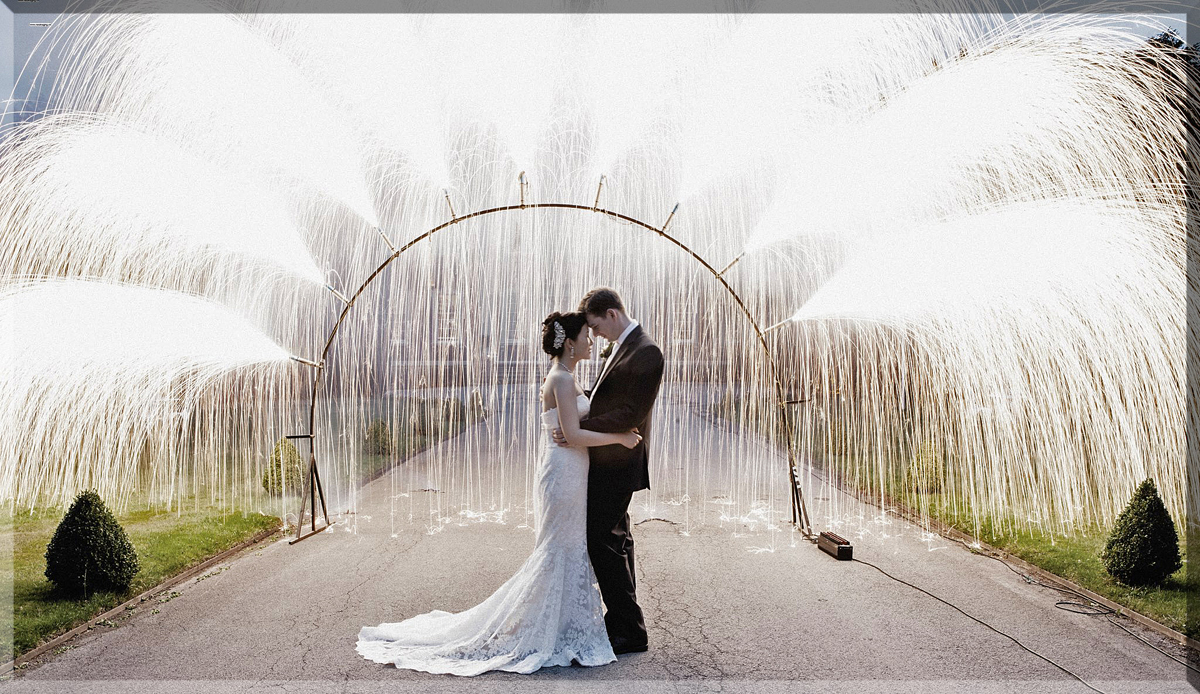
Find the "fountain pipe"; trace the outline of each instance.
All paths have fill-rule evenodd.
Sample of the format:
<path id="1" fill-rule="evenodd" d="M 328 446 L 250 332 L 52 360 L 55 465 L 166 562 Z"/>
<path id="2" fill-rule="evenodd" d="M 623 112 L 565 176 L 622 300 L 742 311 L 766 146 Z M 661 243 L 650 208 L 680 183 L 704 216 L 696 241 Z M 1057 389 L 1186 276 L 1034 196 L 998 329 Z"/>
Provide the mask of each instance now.
<path id="1" fill-rule="evenodd" d="M 606 178 L 606 176 L 602 174 L 600 177 L 598 186 L 594 202 L 592 209 L 597 211 L 600 197 Z"/>
<path id="2" fill-rule="evenodd" d="M 448 191 L 448 189 L 444 189 L 445 200 L 450 211 L 452 221 L 456 221 L 457 217 L 450 198 Z"/>
<path id="3" fill-rule="evenodd" d="M 299 357 L 293 355 L 289 357 L 291 360 L 319 369 L 323 369 L 323 363 L 317 363 L 310 360 Z"/>
<path id="4" fill-rule="evenodd" d="M 525 206 L 526 190 L 528 185 L 525 171 L 521 171 L 519 175 L 519 183 L 520 203 L 522 210 Z"/>
<path id="5" fill-rule="evenodd" d="M 390 239 L 380 227 L 376 227 L 376 230 L 381 237 L 387 245 L 394 253 L 398 250 Z"/>
<path id="6" fill-rule="evenodd" d="M 335 289 L 332 285 L 326 284 L 325 287 L 340 300 L 344 303 L 349 303 L 349 300 L 345 296 Z"/>
<path id="7" fill-rule="evenodd" d="M 721 270 L 718 274 L 718 276 L 722 276 L 737 263 L 744 257 L 745 253 L 744 251 L 736 257 Z"/>
<path id="8" fill-rule="evenodd" d="M 660 233 L 665 234 L 667 229 L 669 226 L 679 207 L 679 203 L 677 202 L 671 211 L 667 219 L 659 231 Z"/>
<path id="9" fill-rule="evenodd" d="M 754 331 L 765 356 L 770 376 L 775 385 L 778 414 L 785 439 L 792 499 L 792 522 L 810 541 L 815 541 L 802 493 L 797 483 L 798 473 L 795 454 L 795 445 L 782 382 L 765 335 L 737 292 L 706 260 L 676 238 L 668 234 L 666 230 L 678 207 L 678 202 L 662 228 L 656 228 L 641 220 L 611 210 L 568 203 L 534 203 L 494 207 L 469 213 L 461 217 L 455 217 L 411 239 L 385 260 L 368 276 L 348 300 L 328 336 L 322 352 L 322 360 L 326 359 L 341 327 L 357 299 L 388 266 L 407 250 L 458 222 L 497 213 L 533 208 L 577 210 L 600 213 L 620 221 L 641 227 L 658 235 L 689 255 L 716 279 L 739 308 Z M 316 405 L 323 366 L 314 380 L 310 401 L 309 432 L 314 432 Z M 308 535 L 296 538 L 291 544 L 316 533 L 314 512 L 314 531 Z M 316 485 L 320 489 L 319 476 L 312 474 Z M 310 467 L 315 473 L 315 452 Z M 306 499 L 302 498 L 301 519 Z M 314 364 L 304 359 L 303 363 Z"/>

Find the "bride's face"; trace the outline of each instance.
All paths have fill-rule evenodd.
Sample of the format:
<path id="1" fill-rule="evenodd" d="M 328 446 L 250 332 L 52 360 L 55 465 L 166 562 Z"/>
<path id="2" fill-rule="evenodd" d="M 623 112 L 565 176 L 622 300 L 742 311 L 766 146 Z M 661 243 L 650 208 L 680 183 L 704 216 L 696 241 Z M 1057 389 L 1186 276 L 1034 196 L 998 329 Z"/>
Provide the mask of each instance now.
<path id="1" fill-rule="evenodd" d="M 574 340 L 567 340 L 568 344 L 574 344 L 574 353 L 579 361 L 589 357 L 592 346 L 592 340 L 587 326 L 584 326 Z"/>

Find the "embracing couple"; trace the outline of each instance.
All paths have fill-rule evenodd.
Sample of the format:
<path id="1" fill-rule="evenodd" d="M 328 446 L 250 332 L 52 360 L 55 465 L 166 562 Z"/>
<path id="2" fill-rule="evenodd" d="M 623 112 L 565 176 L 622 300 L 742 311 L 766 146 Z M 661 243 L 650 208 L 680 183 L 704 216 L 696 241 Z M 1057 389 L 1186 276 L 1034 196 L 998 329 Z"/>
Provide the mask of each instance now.
<path id="1" fill-rule="evenodd" d="M 425 672 L 474 675 L 493 670 L 529 673 L 547 666 L 600 665 L 615 661 L 618 654 L 648 650 L 647 631 L 635 596 L 634 549 L 627 511 L 633 492 L 649 488 L 648 464 L 651 412 L 664 371 L 661 350 L 626 312 L 619 296 L 610 288 L 589 291 L 575 313 L 553 313 L 544 320 L 542 345 L 553 361 L 541 390 L 541 418 L 544 438 L 535 476 L 535 544 L 532 554 L 510 579 L 479 605 L 457 614 L 436 610 L 399 622 L 361 628 L 356 650 L 367 659 Z M 589 331 L 610 341 L 610 349 L 591 390 L 584 390 L 574 378 L 574 366 L 590 355 L 592 343 Z"/>

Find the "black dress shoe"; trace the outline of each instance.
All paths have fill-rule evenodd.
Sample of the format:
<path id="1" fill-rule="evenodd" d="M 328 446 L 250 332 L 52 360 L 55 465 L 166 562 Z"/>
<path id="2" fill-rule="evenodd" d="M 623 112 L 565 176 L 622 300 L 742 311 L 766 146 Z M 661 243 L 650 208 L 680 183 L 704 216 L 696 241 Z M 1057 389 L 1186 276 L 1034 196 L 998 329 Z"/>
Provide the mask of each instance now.
<path id="1" fill-rule="evenodd" d="M 648 650 L 648 642 L 636 642 L 621 638 L 611 639 L 611 645 L 615 655 L 627 654 L 629 653 L 644 652 Z"/>

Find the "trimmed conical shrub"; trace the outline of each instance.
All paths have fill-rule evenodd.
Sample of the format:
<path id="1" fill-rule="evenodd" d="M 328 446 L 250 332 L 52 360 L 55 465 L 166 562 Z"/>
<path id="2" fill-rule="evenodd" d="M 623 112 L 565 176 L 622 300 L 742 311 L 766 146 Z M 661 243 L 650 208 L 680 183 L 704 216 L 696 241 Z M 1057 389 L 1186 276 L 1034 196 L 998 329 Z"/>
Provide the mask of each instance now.
<path id="1" fill-rule="evenodd" d="M 1177 533 L 1172 520 L 1159 495 L 1152 479 L 1147 479 L 1138 487 L 1127 506 L 1118 517 L 1101 556 L 1107 572 L 1118 581 L 1130 586 L 1158 585 L 1182 566 Z"/>
<path id="2" fill-rule="evenodd" d="M 302 492 L 303 475 L 301 455 L 295 446 L 285 438 L 281 438 L 275 445 L 268 465 L 263 475 L 262 483 L 265 490 L 271 494 L 281 494 L 286 490 L 296 493 Z"/>
<path id="3" fill-rule="evenodd" d="M 388 456 L 395 452 L 395 441 L 390 428 L 384 420 L 375 420 L 367 427 L 364 443 L 365 452 L 369 454 Z"/>
<path id="4" fill-rule="evenodd" d="M 59 591 L 70 594 L 89 593 L 101 590 L 125 591 L 140 568 L 136 551 L 123 529 L 95 491 L 85 491 L 76 498 L 57 528 L 47 548 L 45 575 Z"/>

